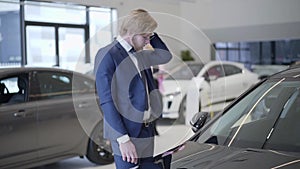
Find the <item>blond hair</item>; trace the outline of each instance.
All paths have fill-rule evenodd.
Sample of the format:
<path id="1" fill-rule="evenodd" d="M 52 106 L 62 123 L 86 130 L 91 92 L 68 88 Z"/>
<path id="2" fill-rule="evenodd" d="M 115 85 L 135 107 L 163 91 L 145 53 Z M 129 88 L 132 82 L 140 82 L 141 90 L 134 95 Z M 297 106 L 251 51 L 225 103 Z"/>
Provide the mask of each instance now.
<path id="1" fill-rule="evenodd" d="M 128 15 L 124 18 L 120 27 L 119 33 L 121 36 L 125 36 L 127 33 L 130 34 L 137 34 L 150 33 L 154 31 L 157 27 L 157 23 L 154 19 L 146 10 L 142 9 L 134 9 L 136 10 L 132 10 L 129 15 Z"/>

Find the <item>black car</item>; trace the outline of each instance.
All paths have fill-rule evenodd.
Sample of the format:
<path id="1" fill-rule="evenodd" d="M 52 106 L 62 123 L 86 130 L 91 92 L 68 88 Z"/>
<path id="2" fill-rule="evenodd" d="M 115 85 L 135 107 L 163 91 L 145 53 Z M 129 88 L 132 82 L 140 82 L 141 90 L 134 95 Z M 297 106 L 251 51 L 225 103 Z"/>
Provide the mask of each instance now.
<path id="1" fill-rule="evenodd" d="M 76 156 L 85 156 L 92 162 L 98 164 L 107 164 L 113 162 L 113 157 L 111 153 L 110 143 L 102 138 L 102 115 L 97 103 L 97 98 L 95 92 L 95 81 L 91 78 L 85 75 L 71 71 L 64 70 L 53 68 L 4 68 L 0 70 L 0 168 L 27 168 L 50 163 Z"/>
<path id="2" fill-rule="evenodd" d="M 222 113 L 218 114 L 215 118 L 209 119 L 209 113 L 201 112 L 195 115 L 191 122 L 195 135 L 183 144 L 156 157 L 158 163 L 164 164 L 166 168 L 186 168 L 225 169 L 244 169 L 248 168 L 265 169 L 273 169 L 284 168 L 293 169 L 300 168 L 300 71 L 300 67 L 294 67 L 269 77 L 247 91 L 226 108 Z"/>

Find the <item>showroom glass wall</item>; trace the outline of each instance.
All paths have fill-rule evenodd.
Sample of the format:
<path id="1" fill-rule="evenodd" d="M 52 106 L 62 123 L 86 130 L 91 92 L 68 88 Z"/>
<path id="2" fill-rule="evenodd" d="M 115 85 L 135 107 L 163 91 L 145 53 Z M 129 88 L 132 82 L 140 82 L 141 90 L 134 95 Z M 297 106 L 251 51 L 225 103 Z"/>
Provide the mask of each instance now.
<path id="1" fill-rule="evenodd" d="M 116 10 L 109 8 L 89 7 L 78 5 L 63 4 L 39 2 L 35 1 L 23 1 L 12 0 L 8 1 L 0 1 L 0 67 L 30 66 L 57 67 L 73 70 L 80 61 L 82 65 L 92 63 L 95 49 L 108 42 L 112 41 L 116 31 L 116 26 L 112 23 L 117 20 Z M 90 39 L 92 39 L 93 49 L 90 44 Z"/>
<path id="2" fill-rule="evenodd" d="M 272 41 L 250 42 L 219 42 L 214 44 L 213 47 L 215 49 L 213 53 L 214 54 L 212 59 L 235 61 L 240 62 L 251 65 L 289 65 L 295 62 L 300 61 L 300 40 L 279 40 L 277 41 Z"/>

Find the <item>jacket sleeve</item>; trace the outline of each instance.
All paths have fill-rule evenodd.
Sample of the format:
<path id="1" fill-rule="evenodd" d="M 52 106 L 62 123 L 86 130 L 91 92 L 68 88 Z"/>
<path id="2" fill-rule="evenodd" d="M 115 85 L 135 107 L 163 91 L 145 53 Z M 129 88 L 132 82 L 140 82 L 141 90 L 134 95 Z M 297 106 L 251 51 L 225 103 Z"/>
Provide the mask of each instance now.
<path id="1" fill-rule="evenodd" d="M 167 46 L 158 35 L 157 33 L 154 33 L 153 37 L 150 41 L 151 46 L 155 49 L 154 50 L 155 54 L 162 57 L 163 61 L 162 61 L 163 63 L 161 64 L 164 64 L 168 62 L 172 59 L 172 55 Z"/>
<path id="2" fill-rule="evenodd" d="M 157 49 L 161 49 L 169 51 L 169 50 L 166 45 L 158 35 L 158 34 L 154 32 L 153 38 L 151 38 L 150 43 L 151 44 L 153 48 Z"/>
<path id="3" fill-rule="evenodd" d="M 154 33 L 153 37 L 150 41 L 150 43 L 154 50 L 142 50 L 136 53 L 138 61 L 139 62 L 144 63 L 141 65 L 139 65 L 141 70 L 145 69 L 149 69 L 151 66 L 155 66 L 163 64 L 165 64 L 171 60 L 172 59 L 172 55 L 165 43 L 164 43 L 158 35 L 159 34 Z"/>
<path id="4" fill-rule="evenodd" d="M 108 51 L 102 50 L 100 49 L 96 56 L 95 63 L 95 72 L 94 70 L 96 81 L 96 87 L 99 98 L 100 106 L 102 111 L 104 115 L 104 128 L 105 130 L 104 135 L 108 136 L 106 138 L 112 139 L 115 140 L 119 137 L 123 135 L 128 134 L 123 122 L 122 118 L 120 114 L 116 108 L 112 98 L 112 93 L 111 88 L 112 78 L 114 74 L 115 70 L 116 67 L 112 57 Z"/>

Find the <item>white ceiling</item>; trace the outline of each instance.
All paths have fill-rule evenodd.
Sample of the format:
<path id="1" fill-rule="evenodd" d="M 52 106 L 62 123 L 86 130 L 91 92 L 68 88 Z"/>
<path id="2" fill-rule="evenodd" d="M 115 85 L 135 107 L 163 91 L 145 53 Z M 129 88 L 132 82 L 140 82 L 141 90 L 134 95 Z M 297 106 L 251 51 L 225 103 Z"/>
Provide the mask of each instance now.
<path id="1" fill-rule="evenodd" d="M 269 40 L 296 39 L 300 39 L 300 22 L 296 22 L 290 23 L 292 22 L 288 23 L 284 23 L 272 24 L 260 25 L 246 26 L 234 27 L 215 29 L 204 29 L 203 31 L 208 37 L 211 41 L 212 42 L 225 42 L 232 41 L 230 42 L 239 41 L 262 41 Z"/>

